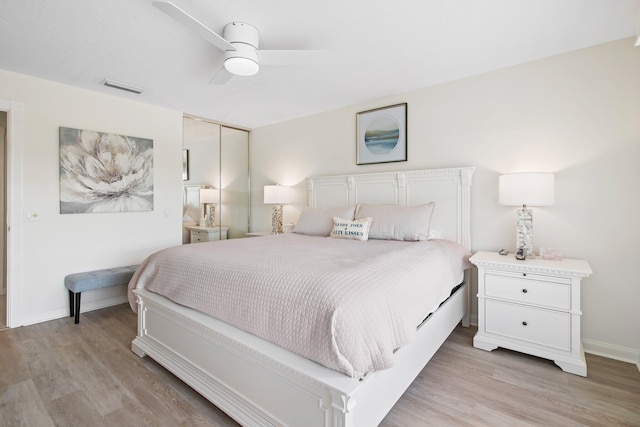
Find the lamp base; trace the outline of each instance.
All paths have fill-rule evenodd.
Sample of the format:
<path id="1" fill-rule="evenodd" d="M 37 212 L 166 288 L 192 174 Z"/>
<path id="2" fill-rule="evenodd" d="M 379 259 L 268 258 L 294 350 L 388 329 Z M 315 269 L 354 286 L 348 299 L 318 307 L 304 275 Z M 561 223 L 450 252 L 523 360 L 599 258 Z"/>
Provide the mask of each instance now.
<path id="1" fill-rule="evenodd" d="M 272 230 L 273 234 L 283 234 L 283 209 L 282 205 L 273 205 L 272 210 Z"/>
<path id="2" fill-rule="evenodd" d="M 516 250 L 523 248 L 526 257 L 534 258 L 532 238 L 533 228 L 533 222 L 532 211 L 523 206 L 523 208 L 517 210 L 516 239 Z"/>
<path id="3" fill-rule="evenodd" d="M 215 205 L 211 204 L 205 204 L 205 227 L 211 228 L 215 227 Z"/>

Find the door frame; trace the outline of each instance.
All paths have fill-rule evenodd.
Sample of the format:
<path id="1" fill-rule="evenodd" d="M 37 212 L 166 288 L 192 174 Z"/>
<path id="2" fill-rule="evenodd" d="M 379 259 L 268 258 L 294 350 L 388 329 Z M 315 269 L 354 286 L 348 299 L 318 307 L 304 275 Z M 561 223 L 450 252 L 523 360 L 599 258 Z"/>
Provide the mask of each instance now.
<path id="1" fill-rule="evenodd" d="M 23 206 L 22 182 L 23 168 L 23 156 L 24 104 L 19 101 L 0 99 L 0 110 L 7 112 L 6 159 L 6 203 L 7 221 L 5 225 L 7 231 L 6 250 L 7 320 L 7 327 L 12 328 L 22 326 L 23 322 L 23 306 L 22 265 L 23 241 L 23 221 L 21 221 Z"/>

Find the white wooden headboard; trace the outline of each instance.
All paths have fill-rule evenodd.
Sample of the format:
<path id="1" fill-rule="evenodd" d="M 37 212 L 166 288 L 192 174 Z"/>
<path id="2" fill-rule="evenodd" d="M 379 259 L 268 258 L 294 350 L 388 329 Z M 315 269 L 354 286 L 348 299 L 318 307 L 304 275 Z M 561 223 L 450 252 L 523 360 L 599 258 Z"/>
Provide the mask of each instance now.
<path id="1" fill-rule="evenodd" d="M 440 232 L 448 239 L 458 242 L 470 250 L 471 246 L 470 211 L 470 188 L 475 167 L 454 168 L 407 171 L 312 177 L 308 178 L 309 198 L 309 206 L 319 208 L 354 206 L 359 203 L 380 204 L 414 205 L 435 202 L 435 206 L 430 228 Z"/>

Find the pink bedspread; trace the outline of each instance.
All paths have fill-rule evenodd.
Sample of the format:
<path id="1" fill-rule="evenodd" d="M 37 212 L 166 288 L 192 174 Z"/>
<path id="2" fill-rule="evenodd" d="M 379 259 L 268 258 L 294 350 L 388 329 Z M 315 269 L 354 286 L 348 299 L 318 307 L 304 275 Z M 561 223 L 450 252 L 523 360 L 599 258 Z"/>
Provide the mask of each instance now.
<path id="1" fill-rule="evenodd" d="M 311 360 L 355 378 L 362 378 L 368 371 L 390 368 L 394 350 L 411 342 L 416 333 L 416 327 L 448 297 L 452 289 L 462 281 L 464 269 L 468 267 L 468 252 L 461 246 L 445 240 L 410 242 L 371 240 L 363 242 L 316 237 L 288 233 L 283 235 L 220 241 L 179 246 L 157 252 L 143 262 L 129 284 L 129 300 L 134 312 L 137 308 L 132 290 L 141 287 L 163 295 L 180 304 L 191 307 L 262 338 Z"/>

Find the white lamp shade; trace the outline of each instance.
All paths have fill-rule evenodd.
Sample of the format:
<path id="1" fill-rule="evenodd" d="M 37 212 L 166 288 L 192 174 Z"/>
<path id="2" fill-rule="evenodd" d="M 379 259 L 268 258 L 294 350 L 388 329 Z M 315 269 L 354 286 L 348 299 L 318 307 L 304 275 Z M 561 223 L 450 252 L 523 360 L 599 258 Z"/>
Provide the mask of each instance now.
<path id="1" fill-rule="evenodd" d="M 219 199 L 220 193 L 218 189 L 208 188 L 202 188 L 201 187 L 199 196 L 201 205 L 202 204 L 209 203 L 218 203 Z"/>
<path id="2" fill-rule="evenodd" d="M 517 173 L 507 174 L 499 176 L 499 204 L 509 206 L 552 206 L 555 202 L 555 177 L 553 173 L 533 172 L 527 172 L 525 173 Z"/>
<path id="3" fill-rule="evenodd" d="M 264 204 L 285 204 L 290 203 L 291 198 L 291 194 L 290 187 L 277 185 L 268 185 L 264 187 Z"/>

